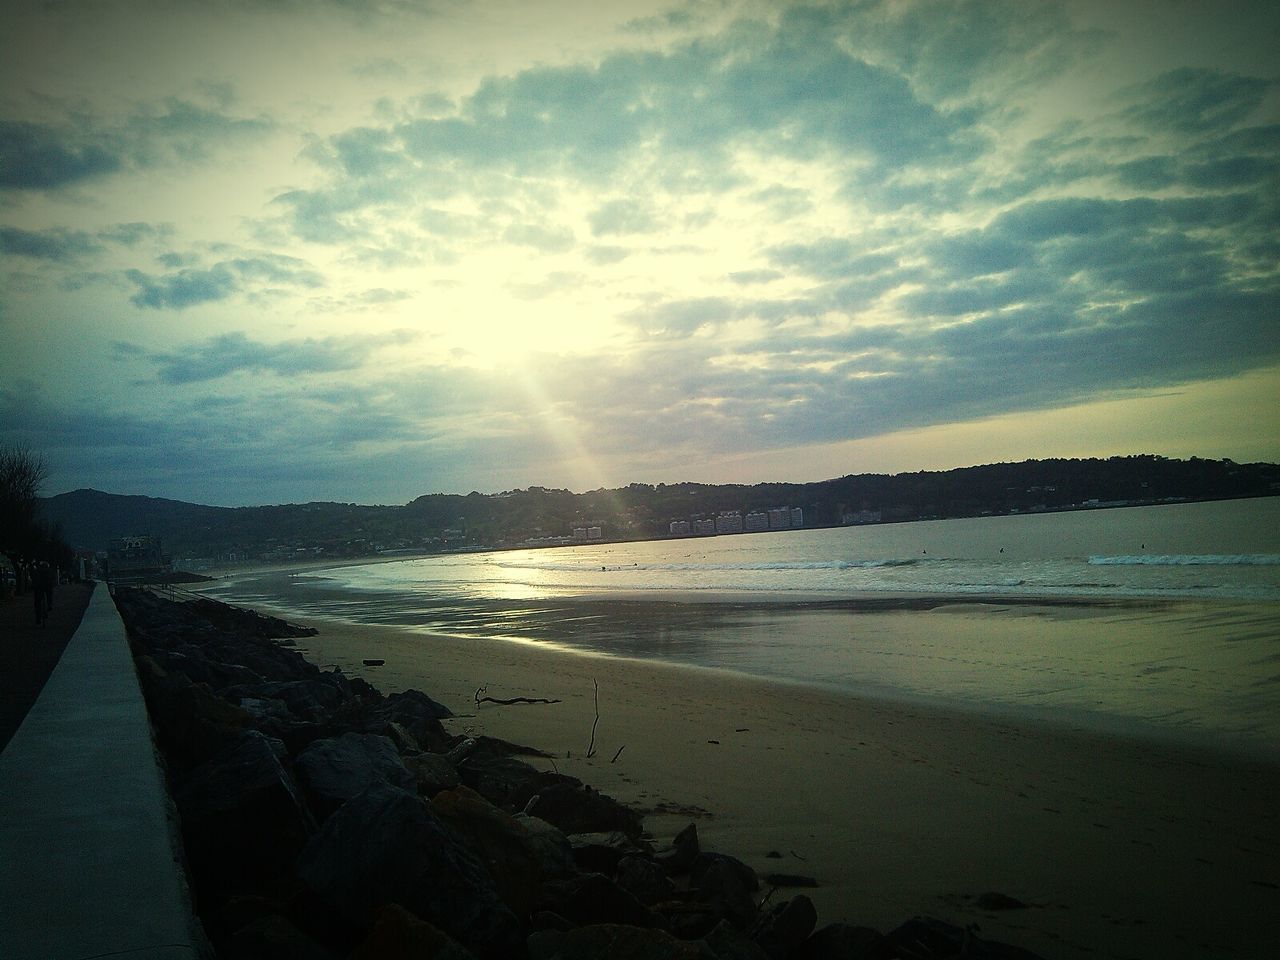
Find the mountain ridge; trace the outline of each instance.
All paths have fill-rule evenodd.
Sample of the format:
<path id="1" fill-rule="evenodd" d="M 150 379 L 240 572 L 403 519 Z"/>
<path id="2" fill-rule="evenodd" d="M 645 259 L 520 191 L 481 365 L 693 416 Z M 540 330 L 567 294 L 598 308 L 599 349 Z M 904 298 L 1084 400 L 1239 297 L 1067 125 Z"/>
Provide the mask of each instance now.
<path id="1" fill-rule="evenodd" d="M 245 507 L 219 507 L 136 494 L 115 494 L 84 488 L 42 499 L 44 516 L 61 524 L 66 538 L 77 547 L 101 551 L 114 538 L 142 534 L 158 535 L 175 557 L 223 560 L 322 558 L 371 555 L 398 550 L 438 550 L 570 542 L 594 526 L 602 539 L 651 539 L 669 536 L 682 524 L 735 512 L 742 516 L 798 507 L 804 527 L 1065 510 L 1096 506 L 1280 495 L 1280 465 L 1194 458 L 1181 460 L 1142 454 L 1121 457 L 1032 460 L 893 474 L 854 474 L 810 483 L 706 484 L 636 484 L 582 493 L 536 486 L 492 494 L 424 494 L 403 505 L 363 505 L 330 501 Z"/>

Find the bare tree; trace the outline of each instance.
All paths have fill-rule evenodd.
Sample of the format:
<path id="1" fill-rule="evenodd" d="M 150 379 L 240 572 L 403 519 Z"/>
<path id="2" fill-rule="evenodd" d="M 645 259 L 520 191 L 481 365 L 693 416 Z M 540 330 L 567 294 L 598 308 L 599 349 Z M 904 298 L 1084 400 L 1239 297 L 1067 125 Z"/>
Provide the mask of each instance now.
<path id="1" fill-rule="evenodd" d="M 21 576 L 20 560 L 31 558 L 51 531 L 39 523 L 39 490 L 47 476 L 47 466 L 42 456 L 32 453 L 28 447 L 15 445 L 0 450 L 0 551 L 9 559 Z"/>

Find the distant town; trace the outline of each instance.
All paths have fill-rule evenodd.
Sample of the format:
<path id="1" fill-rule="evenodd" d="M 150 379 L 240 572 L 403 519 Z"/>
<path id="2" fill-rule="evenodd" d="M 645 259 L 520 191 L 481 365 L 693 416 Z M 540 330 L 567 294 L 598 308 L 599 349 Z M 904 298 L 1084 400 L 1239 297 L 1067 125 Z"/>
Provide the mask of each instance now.
<path id="1" fill-rule="evenodd" d="M 537 486 L 491 494 L 429 494 L 397 507 L 328 502 L 232 508 L 81 490 L 44 499 L 44 514 L 59 526 L 81 560 L 120 570 L 167 566 L 197 572 L 249 564 L 338 560 L 458 551 L 565 546 L 577 543 L 750 534 L 810 528 L 964 517 L 1008 515 L 1280 494 L 1280 465 L 1142 455 L 1104 459 L 1044 460 L 892 475 L 860 474 L 807 484 L 638 484 L 580 493 Z"/>

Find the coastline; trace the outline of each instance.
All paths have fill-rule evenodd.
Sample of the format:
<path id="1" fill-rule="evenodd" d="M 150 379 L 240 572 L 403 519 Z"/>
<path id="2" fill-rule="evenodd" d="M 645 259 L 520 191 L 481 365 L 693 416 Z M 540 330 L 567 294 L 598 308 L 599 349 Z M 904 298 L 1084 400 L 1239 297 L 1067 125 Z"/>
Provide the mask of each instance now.
<path id="1" fill-rule="evenodd" d="M 1276 906 L 1280 899 L 1280 765 L 1187 746 L 884 697 L 873 698 L 709 669 L 586 654 L 552 646 L 430 634 L 405 628 L 306 615 L 321 633 L 299 644 L 312 662 L 364 677 L 386 693 L 417 687 L 455 709 L 452 733 L 486 733 L 549 751 L 556 759 L 534 762 L 575 776 L 646 812 L 646 825 L 657 837 L 669 837 L 692 819 L 711 847 L 732 851 L 759 871 L 812 875 L 820 885 L 808 891 L 823 918 L 880 927 L 912 914 L 932 914 L 959 924 L 979 923 L 985 936 L 1017 943 L 1049 957 L 1259 955 L 1280 937 Z M 977 908 L 975 896 L 995 890 L 1032 904 L 1028 909 L 995 913 Z M 560 703 L 504 706 L 472 702 L 480 685 L 490 697 L 544 697 Z M 594 727 L 596 755 L 585 756 Z M 364 667 L 365 658 L 386 660 L 384 666 Z"/>

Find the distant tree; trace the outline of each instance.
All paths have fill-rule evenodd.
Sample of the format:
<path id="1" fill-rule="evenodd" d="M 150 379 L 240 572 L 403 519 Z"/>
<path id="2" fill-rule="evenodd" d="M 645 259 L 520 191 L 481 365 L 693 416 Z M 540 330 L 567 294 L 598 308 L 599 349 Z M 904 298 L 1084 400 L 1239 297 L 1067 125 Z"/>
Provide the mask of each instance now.
<path id="1" fill-rule="evenodd" d="M 71 552 L 64 539 L 59 525 L 43 521 L 39 515 L 39 491 L 47 476 L 47 465 L 43 458 L 25 447 L 14 445 L 0 450 L 0 552 L 7 557 L 18 573 L 21 590 L 23 561 L 41 559 L 65 567 Z"/>

